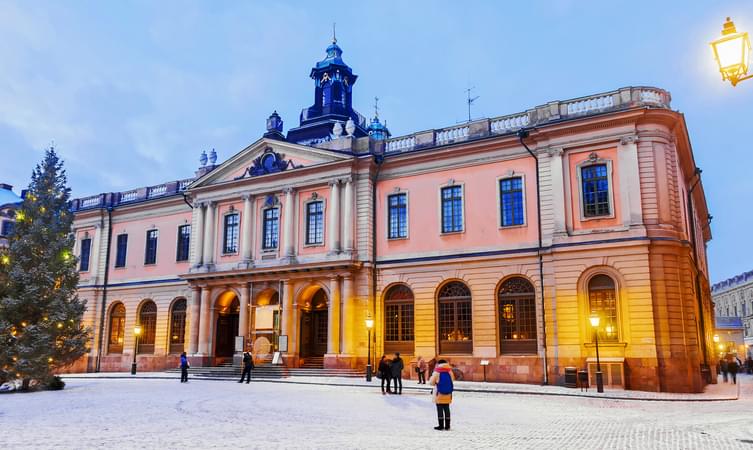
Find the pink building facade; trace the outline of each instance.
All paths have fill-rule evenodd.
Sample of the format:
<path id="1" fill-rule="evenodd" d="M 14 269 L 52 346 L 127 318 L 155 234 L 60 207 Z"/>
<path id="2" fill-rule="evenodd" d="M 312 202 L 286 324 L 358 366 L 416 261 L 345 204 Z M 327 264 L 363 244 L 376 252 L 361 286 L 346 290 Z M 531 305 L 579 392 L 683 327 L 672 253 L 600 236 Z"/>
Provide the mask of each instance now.
<path id="1" fill-rule="evenodd" d="M 127 371 L 135 351 L 142 371 L 176 367 L 178 355 L 185 350 L 195 365 L 215 365 L 234 358 L 238 340 L 262 362 L 279 350 L 286 365 L 360 369 L 383 354 L 400 352 L 407 361 L 445 357 L 469 379 L 482 380 L 485 371 L 489 381 L 562 384 L 568 367 L 595 371 L 594 334 L 598 332 L 602 365 L 607 386 L 658 391 L 699 392 L 710 379 L 706 368 L 713 367 L 713 308 L 710 298 L 705 249 L 710 236 L 707 208 L 683 116 L 670 108 L 670 94 L 658 88 L 632 87 L 566 101 L 554 101 L 524 112 L 393 138 L 377 119 L 368 124 L 348 104 L 355 79 L 335 43 L 312 72 L 317 91 L 315 104 L 301 115 L 301 125 L 282 135 L 282 120 L 273 113 L 265 136 L 220 164 L 205 161 L 194 178 L 118 193 L 74 199 L 76 246 L 81 265 L 80 296 L 88 301 L 87 322 L 95 330 L 87 370 Z M 327 92 L 338 94 L 342 88 L 344 105 L 327 105 Z M 374 319 L 370 347 L 365 319 Z M 132 330 L 137 323 L 144 330 L 137 344 Z M 598 330 L 588 323 L 593 314 L 601 318 Z"/>

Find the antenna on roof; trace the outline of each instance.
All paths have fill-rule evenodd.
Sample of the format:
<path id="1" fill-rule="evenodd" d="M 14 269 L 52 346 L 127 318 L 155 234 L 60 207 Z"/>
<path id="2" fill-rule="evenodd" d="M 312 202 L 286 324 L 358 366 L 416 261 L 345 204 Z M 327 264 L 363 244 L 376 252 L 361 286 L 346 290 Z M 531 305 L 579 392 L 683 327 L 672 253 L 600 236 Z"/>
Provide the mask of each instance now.
<path id="1" fill-rule="evenodd" d="M 476 88 L 474 87 L 470 87 L 466 89 L 467 96 L 468 116 L 468 121 L 469 123 L 472 119 L 471 114 L 471 107 L 472 105 L 480 96 L 471 97 L 471 91 Z"/>
<path id="2" fill-rule="evenodd" d="M 374 103 L 374 117 L 378 119 L 378 112 L 379 114 L 378 103 L 379 99 L 376 95 L 374 98 L 375 102 Z"/>

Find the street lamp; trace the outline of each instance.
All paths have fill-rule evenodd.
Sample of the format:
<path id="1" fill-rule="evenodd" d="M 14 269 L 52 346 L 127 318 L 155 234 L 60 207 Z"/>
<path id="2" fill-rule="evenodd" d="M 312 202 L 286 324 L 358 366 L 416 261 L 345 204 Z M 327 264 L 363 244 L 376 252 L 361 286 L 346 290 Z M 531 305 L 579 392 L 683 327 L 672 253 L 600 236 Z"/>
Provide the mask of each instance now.
<path id="1" fill-rule="evenodd" d="M 372 380 L 372 376 L 371 353 L 371 331 L 374 325 L 374 320 L 369 316 L 366 317 L 365 324 L 368 331 L 368 358 L 366 368 L 366 381 L 369 382 Z"/>
<path id="2" fill-rule="evenodd" d="M 138 342 L 142 329 L 140 325 L 136 325 L 134 328 L 135 341 L 134 348 L 133 359 L 131 369 L 131 375 L 135 375 L 136 373 L 137 366 L 136 359 L 136 355 L 138 347 Z"/>
<path id="3" fill-rule="evenodd" d="M 709 43 L 713 49 L 715 58 L 719 67 L 723 80 L 729 80 L 734 87 L 738 82 L 753 77 L 753 75 L 747 75 L 748 71 L 751 48 L 751 44 L 747 32 L 737 32 L 734 24 L 728 16 L 722 30 L 722 37 Z"/>
<path id="4" fill-rule="evenodd" d="M 590 323 L 594 330 L 595 345 L 596 349 L 597 367 L 596 375 L 597 393 L 604 393 L 603 384 L 603 375 L 601 371 L 600 364 L 599 350 L 598 341 L 598 329 L 600 321 L 599 314 L 594 313 L 589 317 Z"/>

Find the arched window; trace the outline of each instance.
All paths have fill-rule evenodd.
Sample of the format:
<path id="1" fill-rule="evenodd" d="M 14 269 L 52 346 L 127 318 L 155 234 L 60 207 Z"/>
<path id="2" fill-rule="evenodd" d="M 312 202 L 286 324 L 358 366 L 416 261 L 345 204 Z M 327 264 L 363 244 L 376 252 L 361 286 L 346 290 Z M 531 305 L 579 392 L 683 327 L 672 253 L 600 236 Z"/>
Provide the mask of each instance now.
<path id="1" fill-rule="evenodd" d="M 175 301 L 172 308 L 170 331 L 170 353 L 179 353 L 184 352 L 186 316 L 186 299 L 180 299 Z"/>
<path id="2" fill-rule="evenodd" d="M 599 340 L 605 342 L 610 341 L 614 342 L 618 340 L 617 314 L 616 295 L 615 284 L 613 279 L 606 275 L 601 274 L 593 277 L 589 280 L 588 287 L 590 314 L 597 314 L 600 318 L 600 323 L 597 329 Z"/>
<path id="3" fill-rule="evenodd" d="M 523 277 L 514 277 L 503 282 L 498 292 L 500 335 L 500 347 L 501 353 L 537 353 L 537 330 L 535 300 L 535 293 L 533 285 Z"/>
<path id="4" fill-rule="evenodd" d="M 157 308 L 154 302 L 148 301 L 142 305 L 139 316 L 139 324 L 142 330 L 138 342 L 138 349 L 137 353 L 144 354 L 154 353 L 154 346 L 156 330 L 156 324 Z"/>
<path id="5" fill-rule="evenodd" d="M 385 297 L 385 336 L 384 349 L 385 353 L 403 352 L 404 353 L 413 353 L 414 347 L 414 297 L 412 292 L 408 286 L 402 285 L 397 285 L 390 288 Z"/>
<path id="6" fill-rule="evenodd" d="M 438 297 L 438 317 L 439 345 L 441 354 L 460 353 L 472 353 L 473 348 L 472 335 L 472 310 L 471 293 L 467 286 L 460 282 L 449 282 L 440 289 Z"/>
<path id="7" fill-rule="evenodd" d="M 122 353 L 123 349 L 124 336 L 125 332 L 125 321 L 126 311 L 123 303 L 119 303 L 112 308 L 110 316 L 109 341 L 108 342 L 108 353 Z"/>

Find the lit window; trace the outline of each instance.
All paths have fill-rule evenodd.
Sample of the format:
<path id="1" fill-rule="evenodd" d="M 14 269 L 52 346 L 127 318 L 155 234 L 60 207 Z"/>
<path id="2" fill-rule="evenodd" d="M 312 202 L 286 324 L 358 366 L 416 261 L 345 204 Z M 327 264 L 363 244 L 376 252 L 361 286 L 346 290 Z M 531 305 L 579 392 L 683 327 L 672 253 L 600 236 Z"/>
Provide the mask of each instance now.
<path id="1" fill-rule="evenodd" d="M 137 353 L 142 354 L 147 354 L 154 353 L 154 349 L 156 330 L 156 324 L 157 308 L 155 303 L 151 301 L 147 301 L 142 305 L 139 316 L 139 324 L 142 329 L 142 333 L 138 340 L 138 348 Z"/>
<path id="2" fill-rule="evenodd" d="M 388 239 L 406 238 L 408 226 L 407 225 L 407 194 L 403 193 L 390 195 L 388 197 L 389 216 L 388 227 Z"/>
<path id="3" fill-rule="evenodd" d="M 170 344 L 170 353 L 180 353 L 184 351 L 185 334 L 186 326 L 186 313 L 187 305 L 185 299 L 179 299 L 174 304 L 172 308 L 170 332 L 169 340 Z"/>
<path id="4" fill-rule="evenodd" d="M 126 311 L 123 303 L 119 303 L 112 308 L 110 318 L 110 328 L 108 346 L 108 353 L 122 353 L 123 349 L 124 336 L 125 332 L 125 319 Z"/>
<path id="5" fill-rule="evenodd" d="M 500 180 L 500 199 L 501 227 L 509 226 L 522 225 L 524 222 L 523 185 L 522 177 L 514 177 Z"/>
<path id="6" fill-rule="evenodd" d="M 145 257 L 144 264 L 155 264 L 156 262 L 157 251 L 158 237 L 158 230 L 148 230 L 146 234 L 146 240 Z"/>
<path id="7" fill-rule="evenodd" d="M 473 348 L 472 333 L 472 304 L 471 293 L 467 286 L 460 282 L 450 282 L 440 289 L 438 297 L 438 321 L 440 354 L 457 353 L 472 353 Z"/>
<path id="8" fill-rule="evenodd" d="M 263 238 L 262 247 L 266 250 L 275 249 L 278 247 L 279 225 L 279 208 L 269 208 L 263 211 Z"/>
<path id="9" fill-rule="evenodd" d="M 588 283 L 590 313 L 600 316 L 600 323 L 597 331 L 600 341 L 610 341 L 614 342 L 618 340 L 617 317 L 616 292 L 614 280 L 606 275 L 595 275 Z"/>
<path id="10" fill-rule="evenodd" d="M 316 201 L 307 203 L 306 208 L 306 214 L 307 218 L 306 222 L 307 226 L 306 233 L 306 245 L 323 244 L 323 201 Z"/>
<path id="11" fill-rule="evenodd" d="M 459 232 L 463 231 L 463 215 L 462 211 L 463 207 L 462 186 L 450 186 L 441 189 L 442 207 L 442 233 L 446 233 Z"/>
<path id="12" fill-rule="evenodd" d="M 397 285 L 390 288 L 385 297 L 385 328 L 384 349 L 385 353 L 403 352 L 404 353 L 412 353 L 414 348 L 414 299 L 412 291 L 406 285 Z"/>
<path id="13" fill-rule="evenodd" d="M 235 214 L 229 214 L 224 216 L 224 230 L 223 239 L 224 243 L 223 248 L 223 253 L 228 254 L 236 253 L 238 250 L 239 224 L 239 216 L 236 212 Z"/>
<path id="14" fill-rule="evenodd" d="M 505 281 L 498 291 L 500 335 L 501 340 L 500 347 L 502 353 L 536 353 L 537 347 L 536 312 L 534 287 L 529 281 L 521 277 L 515 277 Z"/>
<path id="15" fill-rule="evenodd" d="M 581 168 L 583 204 L 583 211 L 584 217 L 591 217 L 606 216 L 610 215 L 609 190 L 609 182 L 606 164 L 595 164 Z"/>

